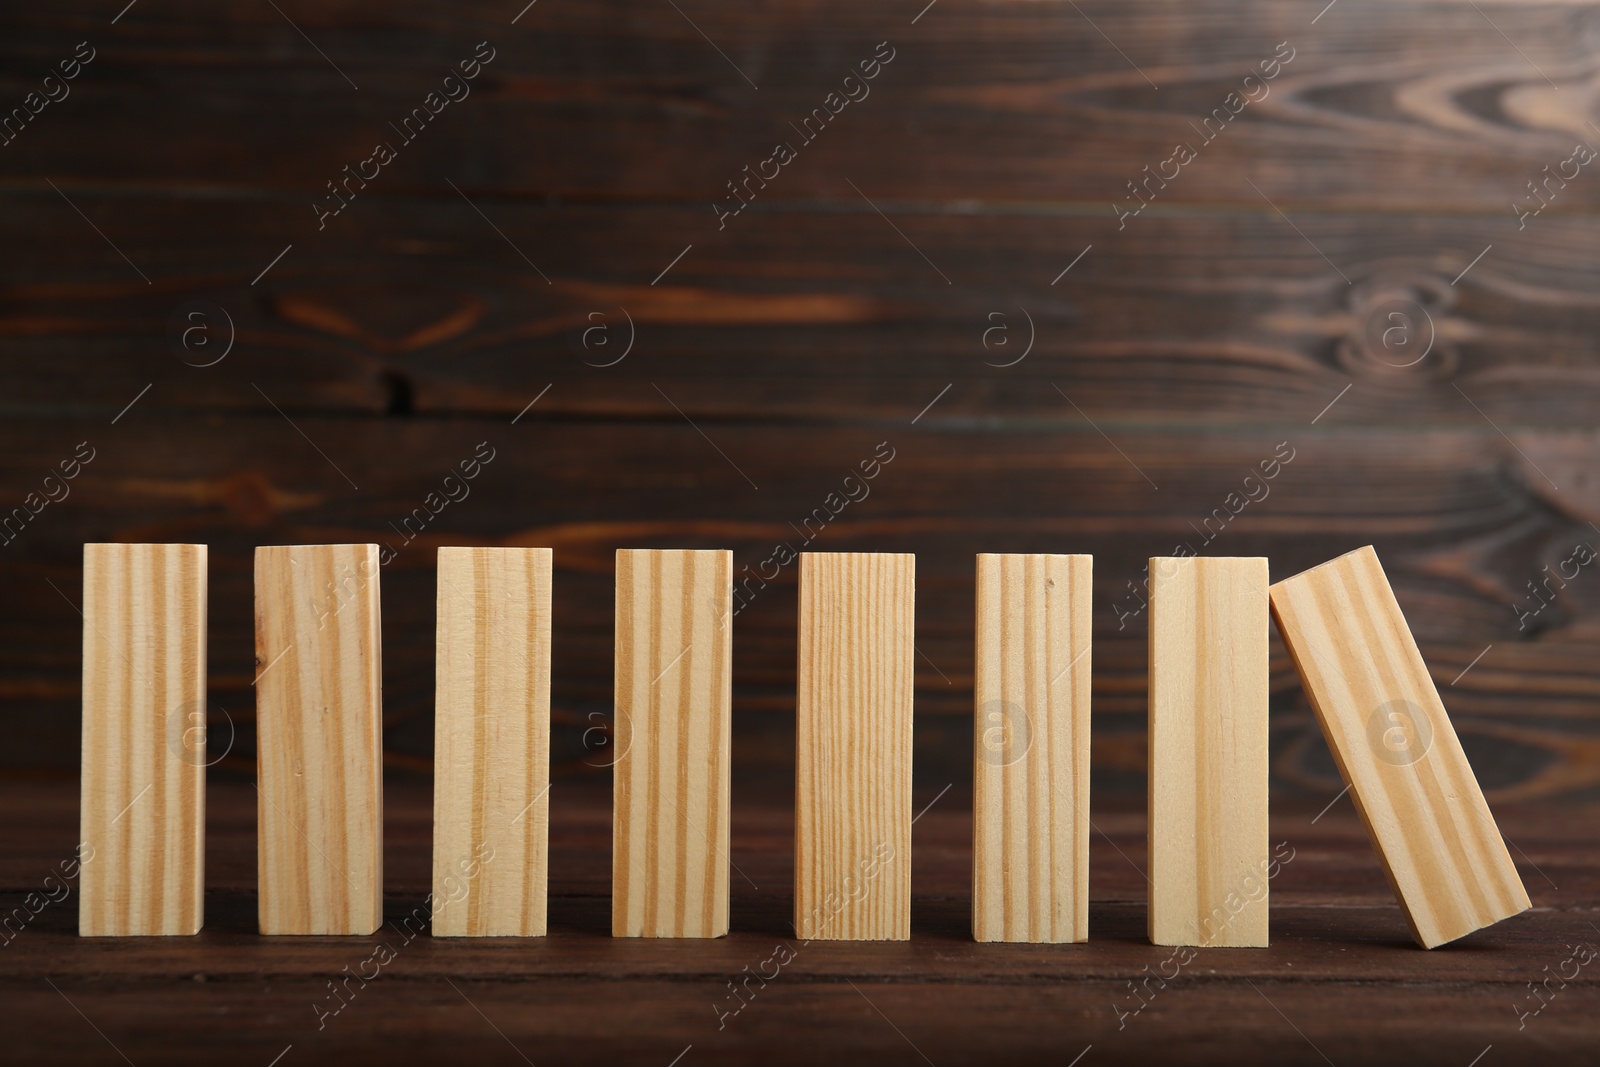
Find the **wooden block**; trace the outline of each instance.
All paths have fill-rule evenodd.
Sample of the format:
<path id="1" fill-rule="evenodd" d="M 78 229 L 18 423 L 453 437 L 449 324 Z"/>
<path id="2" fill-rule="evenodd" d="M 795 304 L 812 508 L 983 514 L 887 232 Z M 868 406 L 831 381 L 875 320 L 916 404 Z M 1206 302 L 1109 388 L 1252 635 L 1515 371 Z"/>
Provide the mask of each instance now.
<path id="1" fill-rule="evenodd" d="M 84 544 L 81 839 L 86 845 L 80 883 L 79 932 L 83 936 L 192 935 L 202 926 L 206 692 L 207 546 L 182 544 Z"/>
<path id="2" fill-rule="evenodd" d="M 1367 546 L 1271 586 L 1272 610 L 1329 746 L 1416 939 L 1425 949 L 1442 945 L 1532 906 L 1373 548 Z"/>
<path id="3" fill-rule="evenodd" d="M 616 560 L 614 831 L 612 933 L 618 937 L 718 937 L 728 933 L 731 694 L 732 553 L 727 551 L 618 550 Z"/>
<path id="4" fill-rule="evenodd" d="M 1092 557 L 1087 555 L 981 554 L 977 557 L 975 700 L 973 934 L 976 941 L 1079 942 L 1087 940 Z"/>
<path id="5" fill-rule="evenodd" d="M 541 936 L 546 934 L 550 703 L 551 550 L 547 548 L 444 548 L 438 552 L 432 926 L 433 936 Z"/>
<path id="6" fill-rule="evenodd" d="M 795 877 L 795 929 L 805 939 L 900 940 L 909 939 L 915 556 L 908 554 L 852 553 L 801 553 L 799 567 Z"/>
<path id="7" fill-rule="evenodd" d="M 1268 751 L 1269 637 L 1268 566 L 1265 558 L 1152 558 L 1150 562 L 1149 687 L 1149 938 L 1158 945 L 1265 947 L 1268 943 Z"/>
<path id="8" fill-rule="evenodd" d="M 381 668 L 378 547 L 371 544 L 258 547 L 255 562 L 259 924 L 262 934 L 371 934 L 382 922 Z"/>

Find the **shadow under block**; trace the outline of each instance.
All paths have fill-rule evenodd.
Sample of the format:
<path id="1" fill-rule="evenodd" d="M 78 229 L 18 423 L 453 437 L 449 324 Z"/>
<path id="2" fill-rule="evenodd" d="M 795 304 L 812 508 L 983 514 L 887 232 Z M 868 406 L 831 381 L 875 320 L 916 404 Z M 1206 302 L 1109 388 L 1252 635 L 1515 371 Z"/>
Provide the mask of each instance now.
<path id="1" fill-rule="evenodd" d="M 374 544 L 259 547 L 255 558 L 259 926 L 262 934 L 366 935 L 376 931 L 382 920 L 381 670 L 378 548 Z"/>
<path id="2" fill-rule="evenodd" d="M 1270 874 L 1268 812 L 1269 592 L 1266 558 L 1166 557 L 1150 559 L 1149 690 L 1149 938 L 1155 945 L 1259 947 L 1268 946 L 1268 882 Z"/>
<path id="3" fill-rule="evenodd" d="M 546 932 L 548 869 L 551 593 L 552 552 L 547 548 L 443 548 L 438 553 L 432 903 L 433 936 L 543 936 Z"/>
<path id="4" fill-rule="evenodd" d="M 903 940 L 909 939 L 915 556 L 908 554 L 846 553 L 801 553 L 799 562 L 795 870 L 795 929 L 802 939 Z"/>
<path id="5" fill-rule="evenodd" d="M 724 550 L 618 550 L 616 557 L 615 652 L 615 727 L 612 934 L 618 937 L 720 937 L 729 930 L 729 809 L 731 749 L 732 553 Z"/>
<path id="6" fill-rule="evenodd" d="M 1373 548 L 1365 547 L 1275 584 L 1270 590 L 1274 616 L 1343 778 L 1416 939 L 1425 948 L 1435 947 L 1528 909 L 1531 903 Z"/>
<path id="7" fill-rule="evenodd" d="M 1087 940 L 1092 557 L 1087 555 L 983 554 L 977 555 L 976 597 L 973 934 L 976 941 L 1079 942 Z"/>
<path id="8" fill-rule="evenodd" d="M 81 817 L 79 931 L 83 936 L 194 935 L 202 926 L 206 691 L 207 546 L 180 544 L 84 544 Z"/>

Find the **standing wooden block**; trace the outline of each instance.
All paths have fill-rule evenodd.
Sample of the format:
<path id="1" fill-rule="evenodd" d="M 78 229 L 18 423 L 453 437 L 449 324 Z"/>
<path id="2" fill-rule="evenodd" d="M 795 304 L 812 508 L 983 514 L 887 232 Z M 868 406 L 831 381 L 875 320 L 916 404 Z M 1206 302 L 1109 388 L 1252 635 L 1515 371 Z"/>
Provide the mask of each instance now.
<path id="1" fill-rule="evenodd" d="M 1425 948 L 1433 948 L 1530 908 L 1530 902 L 1373 548 L 1365 547 L 1273 585 L 1271 590 L 1272 610 L 1329 746 L 1416 939 Z"/>
<path id="2" fill-rule="evenodd" d="M 378 547 L 371 544 L 258 547 L 255 562 L 259 923 L 262 934 L 371 934 L 382 922 L 381 674 Z"/>
<path id="3" fill-rule="evenodd" d="M 1167 558 L 1150 559 L 1149 702 L 1149 938 L 1158 945 L 1265 947 L 1268 943 L 1268 771 L 1269 627 L 1268 566 L 1265 558 Z"/>
<path id="4" fill-rule="evenodd" d="M 801 553 L 799 567 L 795 901 L 795 928 L 805 939 L 900 940 L 909 939 L 915 556 L 908 554 L 848 553 Z"/>
<path id="5" fill-rule="evenodd" d="M 438 552 L 432 926 L 434 936 L 543 936 L 546 932 L 550 706 L 551 550 L 547 548 L 445 548 Z"/>
<path id="6" fill-rule="evenodd" d="M 1084 555 L 978 555 L 975 690 L 973 932 L 976 941 L 1079 942 L 1087 940 L 1092 556 Z"/>
<path id="7" fill-rule="evenodd" d="M 202 926 L 206 679 L 207 546 L 179 544 L 85 544 L 84 549 L 81 836 L 87 861 L 81 866 L 79 932 L 83 936 L 192 935 Z"/>
<path id="8" fill-rule="evenodd" d="M 619 937 L 718 937 L 728 933 L 731 692 L 732 553 L 727 551 L 618 550 L 616 560 L 614 829 L 612 933 Z"/>

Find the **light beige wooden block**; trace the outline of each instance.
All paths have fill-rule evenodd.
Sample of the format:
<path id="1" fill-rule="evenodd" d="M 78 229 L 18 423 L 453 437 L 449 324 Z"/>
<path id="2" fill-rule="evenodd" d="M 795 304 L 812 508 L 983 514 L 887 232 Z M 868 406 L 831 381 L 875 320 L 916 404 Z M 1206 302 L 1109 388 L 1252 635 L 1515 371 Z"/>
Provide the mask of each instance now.
<path id="1" fill-rule="evenodd" d="M 86 845 L 80 880 L 79 931 L 83 936 L 192 935 L 202 926 L 206 686 L 207 546 L 182 544 L 84 544 L 81 839 Z"/>
<path id="2" fill-rule="evenodd" d="M 1275 584 L 1271 589 L 1272 610 L 1329 746 L 1416 939 L 1425 948 L 1435 947 L 1528 909 L 1531 904 L 1373 548 L 1365 547 Z"/>
<path id="3" fill-rule="evenodd" d="M 801 553 L 799 567 L 795 869 L 795 928 L 804 939 L 902 940 L 909 939 L 915 556 L 908 554 L 856 553 Z"/>
<path id="4" fill-rule="evenodd" d="M 618 550 L 616 560 L 614 831 L 612 933 L 619 937 L 718 937 L 728 933 L 731 700 L 732 554 L 723 550 Z"/>
<path id="5" fill-rule="evenodd" d="M 370 544 L 259 547 L 255 563 L 259 925 L 263 934 L 371 934 L 382 922 L 381 666 L 378 547 Z"/>
<path id="6" fill-rule="evenodd" d="M 547 548 L 444 548 L 438 552 L 432 922 L 433 936 L 543 936 L 546 932 L 550 706 L 551 550 Z"/>
<path id="7" fill-rule="evenodd" d="M 1079 942 L 1087 940 L 1092 557 L 1087 555 L 980 554 L 977 558 L 975 690 L 973 934 L 976 941 Z"/>
<path id="8" fill-rule="evenodd" d="M 1149 687 L 1149 938 L 1158 945 L 1262 947 L 1268 945 L 1268 779 L 1269 619 L 1267 559 L 1261 558 L 1152 558 L 1150 562 Z"/>

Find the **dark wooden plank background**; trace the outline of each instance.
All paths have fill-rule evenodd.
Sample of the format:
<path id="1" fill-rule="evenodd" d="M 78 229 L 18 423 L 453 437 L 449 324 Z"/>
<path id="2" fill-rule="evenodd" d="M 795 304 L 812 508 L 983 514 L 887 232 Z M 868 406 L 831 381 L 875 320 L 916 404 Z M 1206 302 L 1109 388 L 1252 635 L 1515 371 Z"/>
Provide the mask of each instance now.
<path id="1" fill-rule="evenodd" d="M 252 765 L 249 550 L 258 543 L 385 539 L 484 440 L 497 459 L 385 569 L 386 748 L 393 767 L 427 772 L 431 743 L 432 549 L 443 543 L 555 544 L 557 775 L 586 775 L 609 703 L 611 550 L 622 545 L 726 545 L 752 570 L 883 441 L 897 458 L 814 542 L 819 549 L 910 549 L 920 554 L 918 783 L 964 781 L 974 551 L 1093 551 L 1097 562 L 1096 763 L 1104 788 L 1140 788 L 1145 628 L 1133 591 L 1145 559 L 1187 541 L 1203 551 L 1266 554 L 1282 575 L 1369 541 L 1379 547 L 1483 778 L 1498 797 L 1600 797 L 1595 658 L 1600 586 L 1585 569 L 1538 614 L 1528 585 L 1600 534 L 1600 481 L 1591 474 L 1600 384 L 1595 342 L 1599 184 L 1583 171 L 1520 223 L 1512 203 L 1588 140 L 1600 14 L 1585 5 L 1445 3 L 1306 12 L 1307 5 L 940 3 L 923 15 L 869 4 L 672 5 L 543 1 L 521 16 L 486 5 L 137 5 L 128 12 L 16 10 L 1 44 L 7 99 L 19 101 L 85 40 L 95 58 L 0 154 L 0 334 L 5 341 L 0 506 L 16 507 L 84 440 L 96 459 L 1 552 L 4 765 L 17 772 L 70 772 L 76 767 L 79 547 L 84 540 L 187 539 L 212 544 L 212 723 L 236 739 L 220 767 L 247 775 Z M 735 667 L 739 774 L 782 782 L 790 772 L 793 567 L 739 617 Z M 1282 655 L 1275 676 L 1275 785 L 1320 796 L 1337 779 Z M 462 58 L 495 58 L 410 144 L 390 131 Z M 312 203 L 379 139 L 399 156 L 319 231 Z M 711 204 L 780 139 L 799 155 L 723 229 Z M 1195 531 L 1282 442 L 1295 458 L 1208 546 Z M 790 129 L 862 61 L 894 57 L 810 145 Z M 1293 56 L 1211 144 L 1191 129 L 1264 61 Z M 1112 208 L 1182 140 L 1199 153 L 1135 218 Z"/>
<path id="2" fill-rule="evenodd" d="M 71 802 L 78 769 L 81 543 L 94 540 L 191 540 L 211 544 L 212 784 L 245 787 L 253 772 L 250 552 L 255 544 L 383 540 L 400 549 L 384 570 L 385 756 L 396 788 L 426 788 L 432 737 L 433 550 L 442 543 L 555 546 L 554 774 L 577 791 L 604 786 L 610 692 L 612 551 L 620 546 L 728 546 L 752 570 L 875 451 L 895 456 L 814 542 L 819 549 L 918 553 L 917 797 L 960 807 L 969 782 L 974 552 L 1085 551 L 1096 555 L 1095 795 L 1136 808 L 1144 783 L 1145 622 L 1135 594 L 1145 558 L 1187 543 L 1207 553 L 1264 554 L 1283 576 L 1365 543 L 1376 544 L 1491 801 L 1570 806 L 1600 801 L 1600 567 L 1586 566 L 1540 610 L 1530 590 L 1583 543 L 1600 546 L 1599 177 L 1585 166 L 1534 216 L 1530 189 L 1586 144 L 1599 146 L 1600 8 L 1570 3 L 1145 2 L 727 3 L 693 0 L 206 4 L 183 0 L 7 5 L 0 34 L 0 110 L 16 107 L 86 41 L 95 56 L 0 152 L 0 520 L 85 442 L 94 454 L 62 498 L 0 537 L 0 774 Z M 735 640 L 735 776 L 742 796 L 778 809 L 792 776 L 795 595 L 791 566 L 739 615 Z M 1341 786 L 1281 646 L 1274 645 L 1273 798 L 1320 808 Z M 894 50 L 869 89 L 806 145 L 792 129 L 864 60 Z M 390 130 L 476 50 L 494 59 L 410 144 Z M 495 459 L 407 545 L 395 530 L 482 441 Z M 1205 145 L 1193 128 L 1265 61 L 1292 54 L 1269 88 Z M 382 140 L 398 155 L 321 230 L 312 205 Z M 781 140 L 798 156 L 723 227 L 713 206 Z M 1209 545 L 1198 529 L 1273 455 L 1294 457 Z M 1129 189 L 1182 141 L 1199 150 L 1136 217 Z M 1029 1012 L 1031 992 L 994 993 L 970 975 L 964 988 L 1005 1026 Z M 830 986 L 794 1018 L 829 1019 Z M 33 868 L 8 865 L 4 888 L 25 893 Z M 2 816 L 21 835 L 33 818 L 21 802 Z M 1397 1040 L 1445 1018 L 1441 1000 Z"/>

